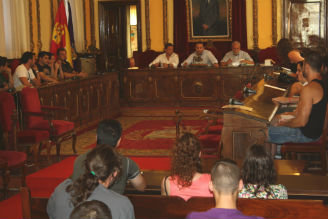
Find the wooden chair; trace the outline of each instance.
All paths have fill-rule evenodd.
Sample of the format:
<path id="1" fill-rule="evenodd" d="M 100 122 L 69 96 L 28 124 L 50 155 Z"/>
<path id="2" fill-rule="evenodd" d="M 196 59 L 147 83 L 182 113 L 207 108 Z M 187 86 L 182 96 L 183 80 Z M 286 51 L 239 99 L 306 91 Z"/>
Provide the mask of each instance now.
<path id="1" fill-rule="evenodd" d="M 0 92 L 0 123 L 3 130 L 5 142 L 6 150 L 13 150 L 18 151 L 18 148 L 25 147 L 27 152 L 31 151 L 33 153 L 33 157 L 34 163 L 38 165 L 39 154 L 40 154 L 42 148 L 47 147 L 48 157 L 50 152 L 49 137 L 49 132 L 47 131 L 26 129 L 25 130 L 21 130 L 18 124 L 18 118 L 16 113 L 14 99 L 12 95 L 6 92 Z"/>
<path id="2" fill-rule="evenodd" d="M 48 106 L 41 106 L 38 92 L 36 88 L 24 88 L 21 92 L 21 101 L 24 118 L 26 121 L 26 125 L 28 129 L 37 130 L 41 130 L 48 131 L 50 135 L 50 139 L 56 144 L 56 148 L 57 156 L 60 156 L 60 151 L 61 143 L 65 140 L 72 138 L 72 148 L 74 153 L 76 153 L 76 134 L 73 122 L 62 120 L 54 120 L 52 111 L 59 110 L 67 111 L 68 109 L 62 107 Z"/>
<path id="3" fill-rule="evenodd" d="M 296 153 L 319 153 L 321 158 L 321 162 L 322 170 L 323 174 L 326 174 L 327 170 L 327 159 L 326 150 L 327 144 L 328 124 L 328 104 L 327 107 L 324 124 L 323 131 L 321 136 L 319 140 L 315 142 L 305 143 L 285 143 L 281 148 L 281 152 L 283 156 L 283 158 L 286 158 L 286 154 L 288 153 L 292 153 L 292 159 L 296 159 Z"/>

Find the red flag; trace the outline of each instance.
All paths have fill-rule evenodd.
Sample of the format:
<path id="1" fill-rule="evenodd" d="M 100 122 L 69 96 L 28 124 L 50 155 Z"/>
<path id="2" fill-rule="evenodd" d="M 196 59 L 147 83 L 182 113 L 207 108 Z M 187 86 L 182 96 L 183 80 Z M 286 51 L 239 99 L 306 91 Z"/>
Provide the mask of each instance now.
<path id="1" fill-rule="evenodd" d="M 53 32 L 50 51 L 56 56 L 57 50 L 57 49 L 61 48 L 65 48 L 67 53 L 67 61 L 71 63 L 72 64 L 71 46 L 70 41 L 70 37 L 67 25 L 67 19 L 64 1 L 62 0 L 61 0 L 57 11 Z"/>

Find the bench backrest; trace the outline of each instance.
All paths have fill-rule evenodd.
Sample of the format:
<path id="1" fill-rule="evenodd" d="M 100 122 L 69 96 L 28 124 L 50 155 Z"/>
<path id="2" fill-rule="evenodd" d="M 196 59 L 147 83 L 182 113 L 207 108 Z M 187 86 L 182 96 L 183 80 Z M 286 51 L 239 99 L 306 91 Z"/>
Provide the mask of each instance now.
<path id="1" fill-rule="evenodd" d="M 155 218 L 160 219 L 181 219 L 185 218 L 187 214 L 193 211 L 205 211 L 215 206 L 215 202 L 213 198 L 208 198 L 196 197 L 192 198 L 186 202 L 182 199 L 178 197 L 172 197 L 149 195 L 127 195 L 134 207 L 136 219 L 151 219 Z M 328 207 L 324 205 L 323 201 L 313 200 L 269 200 L 247 199 L 239 199 L 237 205 L 239 210 L 243 212 L 246 215 L 252 215 L 261 216 L 265 218 L 294 219 L 306 219 L 311 218 L 322 219 L 327 218 L 328 212 Z M 23 214 L 23 218 L 30 219 L 48 218 L 46 211 L 47 199 L 45 198 L 30 198 L 30 196 L 28 188 L 21 188 Z"/>

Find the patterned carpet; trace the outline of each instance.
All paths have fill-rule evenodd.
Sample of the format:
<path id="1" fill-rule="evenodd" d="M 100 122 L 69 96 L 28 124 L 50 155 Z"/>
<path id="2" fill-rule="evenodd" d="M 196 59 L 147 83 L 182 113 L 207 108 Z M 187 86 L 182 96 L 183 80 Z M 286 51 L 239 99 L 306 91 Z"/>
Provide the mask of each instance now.
<path id="1" fill-rule="evenodd" d="M 173 121 L 174 115 L 173 110 L 168 111 L 157 112 L 155 117 L 151 112 L 150 116 L 143 116 L 139 115 L 135 116 L 128 115 L 117 118 L 121 123 L 124 131 L 121 145 L 118 149 L 120 153 L 129 156 L 135 155 L 146 156 L 169 156 L 175 140 L 176 131 L 175 122 Z M 91 148 L 95 146 L 96 138 L 96 129 L 92 129 L 81 134 L 77 138 L 76 150 L 78 154 L 84 153 Z M 202 120 L 198 120 L 199 111 L 193 115 L 189 115 L 184 118 L 183 122 L 186 129 L 191 132 L 196 133 L 206 121 Z M 73 155 L 72 146 L 72 140 L 68 140 L 62 143 L 61 150 L 61 155 Z M 54 145 L 51 150 L 51 154 L 56 154 Z M 136 148 L 138 142 L 142 143 Z"/>

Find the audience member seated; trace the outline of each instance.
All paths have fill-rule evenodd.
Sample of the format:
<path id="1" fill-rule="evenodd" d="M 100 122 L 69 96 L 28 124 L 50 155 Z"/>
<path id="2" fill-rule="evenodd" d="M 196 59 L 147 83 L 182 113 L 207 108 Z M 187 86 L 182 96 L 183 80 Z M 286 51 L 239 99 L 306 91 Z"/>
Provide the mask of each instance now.
<path id="1" fill-rule="evenodd" d="M 152 61 L 149 65 L 149 67 L 154 67 L 171 68 L 177 68 L 177 67 L 179 63 L 179 58 L 177 54 L 175 52 L 174 54 L 174 49 L 173 44 L 169 43 L 168 42 L 165 46 L 164 50 L 165 52 L 156 57 L 156 59 Z"/>
<path id="2" fill-rule="evenodd" d="M 277 177 L 273 159 L 272 158 L 270 153 L 268 153 L 264 147 L 260 145 L 254 145 L 248 148 L 241 172 L 242 173 L 243 187 L 238 193 L 239 198 L 250 198 L 273 199 L 287 199 L 288 197 L 286 187 L 280 184 L 276 185 L 276 177 Z"/>
<path id="3" fill-rule="evenodd" d="M 246 216 L 241 213 L 237 208 L 237 204 L 238 192 L 243 187 L 243 183 L 240 177 L 240 171 L 237 165 L 230 162 L 223 161 L 219 161 L 213 166 L 211 173 L 211 180 L 209 183 L 209 189 L 213 192 L 215 200 L 215 207 L 205 212 L 193 212 L 186 216 L 187 219 L 259 219 L 263 217 L 250 216 Z"/>
<path id="4" fill-rule="evenodd" d="M 232 44 L 232 51 L 227 52 L 221 61 L 221 65 L 224 66 L 236 66 L 248 64 L 254 64 L 254 62 L 253 60 L 247 52 L 240 50 L 240 48 L 241 46 L 239 41 L 234 41 Z"/>
<path id="5" fill-rule="evenodd" d="M 173 152 L 171 172 L 171 176 L 166 177 L 162 180 L 161 187 L 161 194 L 169 196 L 178 196 L 186 200 L 187 200 L 194 196 L 211 197 L 213 196 L 208 187 L 208 184 L 210 180 L 210 174 L 201 174 L 201 146 L 199 140 L 193 134 L 189 133 L 185 133 L 177 142 Z"/>
<path id="6" fill-rule="evenodd" d="M 81 177 L 74 181 L 67 179 L 57 186 L 50 198 L 47 205 L 47 212 L 50 219 L 68 219 L 74 207 L 75 207 L 85 201 L 97 200 L 105 203 L 110 210 L 114 219 L 134 219 L 134 210 L 132 205 L 128 198 L 119 194 L 108 188 L 115 180 L 121 169 L 121 161 L 120 157 L 113 148 L 107 145 L 100 145 L 92 150 L 87 156 L 85 163 L 86 171 Z"/>
<path id="7" fill-rule="evenodd" d="M 22 56 L 20 62 L 21 60 L 21 64 L 16 68 L 13 78 L 15 90 L 19 91 L 24 87 L 31 87 L 35 86 L 36 87 L 40 86 L 40 81 L 35 76 L 33 72 L 32 67 L 35 66 L 35 54 L 31 52 L 25 52 Z M 36 74 L 38 73 L 37 71 Z"/>
<path id="8" fill-rule="evenodd" d="M 65 48 L 59 48 L 57 51 L 57 63 L 61 65 L 62 69 L 65 79 L 69 79 L 75 77 L 83 78 L 88 76 L 88 74 L 83 72 L 79 72 L 79 73 L 75 71 L 74 70 L 70 63 L 67 60 L 67 53 Z"/>
<path id="9" fill-rule="evenodd" d="M 288 68 L 294 73 L 296 73 L 297 69 L 297 63 L 304 60 L 299 50 L 293 49 L 293 48 L 289 40 L 285 38 L 284 38 L 280 40 L 277 45 L 277 51 L 279 58 L 281 62 L 282 67 L 284 67 Z"/>
<path id="10" fill-rule="evenodd" d="M 49 56 L 49 63 L 48 67 L 49 66 L 51 70 L 51 73 L 55 79 L 59 81 L 60 80 L 64 80 L 65 77 L 64 76 L 63 69 L 62 71 L 62 67 L 58 62 L 57 64 L 56 59 L 54 55 L 55 54 L 53 54 L 49 52 L 48 54 Z"/>
<path id="11" fill-rule="evenodd" d="M 273 98 L 273 102 L 274 101 L 284 104 L 291 103 L 298 103 L 299 99 L 299 96 L 301 92 L 303 87 L 307 85 L 308 83 L 304 77 L 303 74 L 303 61 L 297 63 L 297 71 L 296 73 L 298 81 L 294 83 L 293 84 L 289 90 L 288 97 L 283 97 L 285 96 Z"/>
<path id="12" fill-rule="evenodd" d="M 120 194 L 123 194 L 126 186 L 128 179 L 136 189 L 140 191 L 144 191 L 146 184 L 144 178 L 141 174 L 140 170 L 138 166 L 134 161 L 127 157 L 119 155 L 122 161 L 122 170 L 120 175 L 116 181 L 115 184 L 111 185 L 110 189 Z M 99 123 L 97 130 L 97 145 L 105 144 L 110 146 L 116 148 L 120 145 L 122 132 L 122 128 L 120 123 L 116 120 L 104 120 Z M 89 151 L 84 154 L 79 155 L 76 159 L 74 163 L 74 168 L 72 177 L 73 181 L 77 180 L 81 176 L 85 174 L 86 170 L 84 163 L 90 151 Z"/>
<path id="13" fill-rule="evenodd" d="M 75 207 L 70 216 L 70 219 L 112 219 L 111 211 L 110 210 L 103 202 L 95 200 L 91 201 L 86 201 L 79 205 Z"/>
<path id="14" fill-rule="evenodd" d="M 12 77 L 11 70 L 8 66 L 7 59 L 6 57 L 1 57 L 0 55 L 0 91 L 8 91 L 9 89 L 14 87 L 13 79 Z"/>
<path id="15" fill-rule="evenodd" d="M 38 69 L 41 80 L 41 82 L 49 82 L 58 83 L 57 79 L 56 81 L 55 71 L 52 71 L 51 67 L 49 65 L 50 63 L 49 54 L 48 52 L 40 51 L 38 55 L 38 60 L 36 65 Z"/>
<path id="16" fill-rule="evenodd" d="M 304 66 L 304 76 L 308 83 L 305 87 L 303 87 L 300 94 L 299 103 L 295 111 L 277 115 L 273 120 L 267 131 L 268 141 L 277 144 L 282 144 L 287 142 L 300 143 L 313 142 L 319 139 L 322 134 L 326 111 L 327 101 L 327 94 L 324 82 L 323 83 L 321 73 L 322 63 L 322 57 L 316 53 L 310 53 L 305 57 Z"/>
<path id="17" fill-rule="evenodd" d="M 218 61 L 212 53 L 208 50 L 204 49 L 204 44 L 201 42 L 195 44 L 195 52 L 194 52 L 181 64 L 183 67 L 192 66 L 198 66 L 219 67 Z"/>

